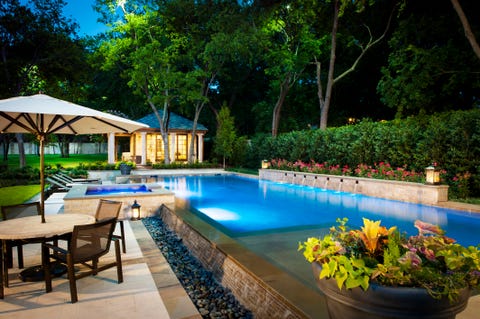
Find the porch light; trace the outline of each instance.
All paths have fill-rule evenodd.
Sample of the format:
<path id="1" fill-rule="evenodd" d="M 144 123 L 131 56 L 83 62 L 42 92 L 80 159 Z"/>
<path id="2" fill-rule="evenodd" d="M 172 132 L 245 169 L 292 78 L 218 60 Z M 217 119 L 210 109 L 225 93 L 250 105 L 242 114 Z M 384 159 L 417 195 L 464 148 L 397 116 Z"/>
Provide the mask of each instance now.
<path id="1" fill-rule="evenodd" d="M 440 170 L 433 165 L 431 165 L 425 168 L 426 178 L 426 184 L 435 185 L 440 183 Z"/>
<path id="2" fill-rule="evenodd" d="M 141 206 L 141 205 L 138 204 L 136 200 L 134 200 L 134 202 L 131 207 L 132 214 L 131 216 L 131 220 L 133 221 L 140 220 L 141 218 L 140 210 Z"/>

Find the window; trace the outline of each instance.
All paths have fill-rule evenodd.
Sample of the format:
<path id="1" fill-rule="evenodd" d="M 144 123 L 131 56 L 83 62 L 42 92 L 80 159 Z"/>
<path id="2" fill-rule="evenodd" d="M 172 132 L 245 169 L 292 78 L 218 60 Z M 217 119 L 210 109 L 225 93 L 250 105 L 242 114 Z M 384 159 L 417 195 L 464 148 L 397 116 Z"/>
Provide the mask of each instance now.
<path id="1" fill-rule="evenodd" d="M 182 135 L 178 134 L 176 140 L 176 149 L 175 160 L 182 161 L 186 161 L 187 159 L 187 151 L 188 139 L 187 135 Z"/>

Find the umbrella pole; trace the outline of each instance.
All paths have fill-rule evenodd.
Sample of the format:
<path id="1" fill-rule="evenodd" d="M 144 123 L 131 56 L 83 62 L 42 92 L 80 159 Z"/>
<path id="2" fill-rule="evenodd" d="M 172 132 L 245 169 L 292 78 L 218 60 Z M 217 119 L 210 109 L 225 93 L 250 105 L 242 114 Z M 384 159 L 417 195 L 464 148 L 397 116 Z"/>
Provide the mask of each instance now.
<path id="1" fill-rule="evenodd" d="M 38 138 L 39 142 L 40 160 L 40 202 L 41 218 L 41 222 L 45 224 L 45 211 L 44 207 L 45 197 L 44 186 L 45 188 L 44 164 L 44 144 L 45 136 L 39 134 Z"/>

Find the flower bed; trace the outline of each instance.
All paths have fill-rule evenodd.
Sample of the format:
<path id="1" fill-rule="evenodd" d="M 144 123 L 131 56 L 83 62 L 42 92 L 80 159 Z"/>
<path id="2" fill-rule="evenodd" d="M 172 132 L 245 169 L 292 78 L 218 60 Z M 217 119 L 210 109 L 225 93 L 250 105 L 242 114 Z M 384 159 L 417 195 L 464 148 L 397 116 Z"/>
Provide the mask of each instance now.
<path id="1" fill-rule="evenodd" d="M 307 163 L 301 161 L 291 162 L 281 159 L 274 159 L 269 162 L 267 166 L 272 169 L 303 172 L 311 173 L 332 175 L 351 176 L 370 178 L 421 183 L 425 183 L 425 176 L 423 172 L 417 172 L 414 170 L 408 170 L 406 166 L 393 168 L 389 163 L 381 162 L 372 166 L 364 164 L 358 164 L 356 168 L 352 168 L 347 165 L 342 166 L 338 165 L 332 165 L 328 163 L 317 163 L 314 161 Z M 444 174 L 446 172 L 440 172 Z"/>

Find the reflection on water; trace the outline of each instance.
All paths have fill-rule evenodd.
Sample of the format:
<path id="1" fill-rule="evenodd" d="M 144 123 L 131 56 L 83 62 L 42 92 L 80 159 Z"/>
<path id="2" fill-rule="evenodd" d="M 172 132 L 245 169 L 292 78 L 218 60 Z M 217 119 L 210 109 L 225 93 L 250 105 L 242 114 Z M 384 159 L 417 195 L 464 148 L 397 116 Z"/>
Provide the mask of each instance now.
<path id="1" fill-rule="evenodd" d="M 447 231 L 447 235 L 456 239 L 463 245 L 476 245 L 480 242 L 478 234 L 480 227 L 480 214 L 471 214 L 461 211 L 376 198 L 355 194 L 276 182 L 259 180 L 229 175 L 225 176 L 203 176 L 159 177 L 158 183 L 175 192 L 177 197 L 186 199 L 192 207 L 213 219 L 228 231 L 230 236 L 244 236 L 249 233 L 300 228 L 317 228 L 321 225 L 335 225 L 337 217 L 347 217 L 352 228 L 362 225 L 362 217 L 382 221 L 382 225 L 389 227 L 394 225 L 410 234 L 417 234 L 412 222 L 418 219 L 438 225 Z"/>

